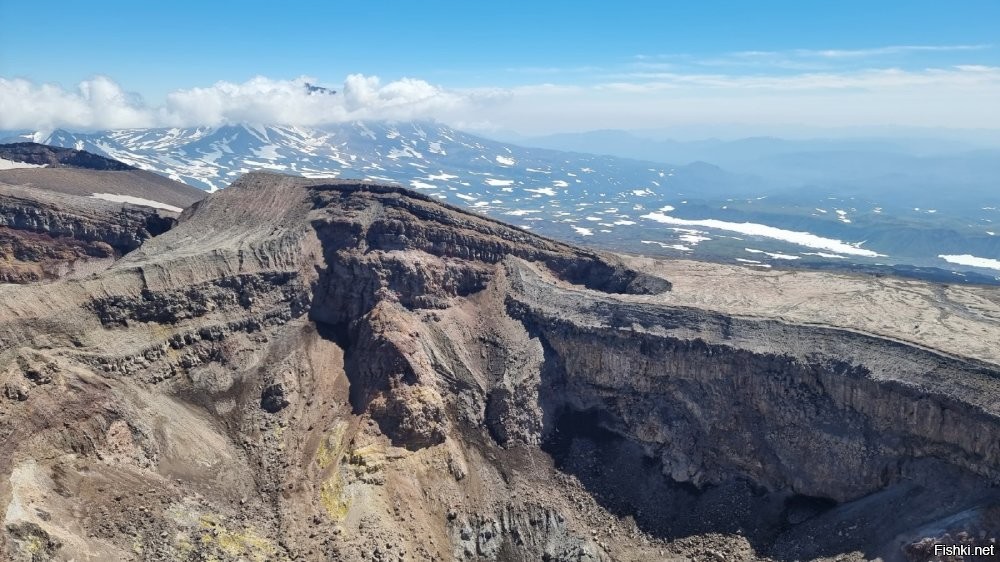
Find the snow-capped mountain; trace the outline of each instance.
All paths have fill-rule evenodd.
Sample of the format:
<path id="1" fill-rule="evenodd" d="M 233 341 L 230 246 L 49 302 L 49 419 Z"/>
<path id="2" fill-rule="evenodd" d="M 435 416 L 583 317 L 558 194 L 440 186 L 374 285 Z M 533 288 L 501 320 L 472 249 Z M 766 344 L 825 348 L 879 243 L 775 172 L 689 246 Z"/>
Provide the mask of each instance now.
<path id="1" fill-rule="evenodd" d="M 612 235 L 616 229 L 638 224 L 640 214 L 663 207 L 663 201 L 681 196 L 689 186 L 733 182 L 727 174 L 708 165 L 675 167 L 613 157 L 525 148 L 484 139 L 435 123 L 354 122 L 320 129 L 288 126 L 231 125 L 214 128 L 119 130 L 90 133 L 74 133 L 58 130 L 46 135 L 33 134 L 32 141 L 90 151 L 211 191 L 223 188 L 245 172 L 262 169 L 311 177 L 360 178 L 398 183 L 445 201 L 503 219 L 519 226 L 565 237 Z"/>
<path id="2" fill-rule="evenodd" d="M 634 189 L 659 188 L 672 170 L 668 167 L 587 155 L 516 147 L 475 137 L 435 123 L 370 123 L 355 122 L 321 129 L 287 126 L 231 125 L 213 128 L 120 130 L 86 134 L 58 130 L 34 140 L 43 143 L 76 148 L 102 154 L 210 191 L 222 188 L 247 171 L 262 169 L 313 177 L 347 177 L 398 182 L 434 195 L 448 196 L 448 191 L 491 192 L 490 187 L 513 187 L 500 193 L 513 193 L 518 186 L 536 189 L 553 188 L 563 191 L 578 191 L 587 174 L 592 174 L 584 187 L 628 185 Z M 597 162 L 602 168 L 588 167 Z M 455 204 L 469 199 L 457 198 Z"/>
<path id="3" fill-rule="evenodd" d="M 1000 271 L 1000 262 L 994 262 L 1000 238 L 979 233 L 938 213 L 932 223 L 913 230 L 912 219 L 896 225 L 879 203 L 805 190 L 789 194 L 754 177 L 735 175 L 706 163 L 675 166 L 614 157 L 525 147 L 488 140 L 436 123 L 353 122 L 319 128 L 261 125 L 103 131 L 95 133 L 55 132 L 26 134 L 21 139 L 92 151 L 209 191 L 223 188 L 244 173 L 260 169 L 311 177 L 357 178 L 398 183 L 444 201 L 553 237 L 621 251 L 727 260 L 754 266 L 810 264 L 821 266 L 915 266 L 970 273 Z M 926 231 L 929 243 L 912 244 L 916 235 Z M 905 226 L 907 236 L 894 235 Z"/>

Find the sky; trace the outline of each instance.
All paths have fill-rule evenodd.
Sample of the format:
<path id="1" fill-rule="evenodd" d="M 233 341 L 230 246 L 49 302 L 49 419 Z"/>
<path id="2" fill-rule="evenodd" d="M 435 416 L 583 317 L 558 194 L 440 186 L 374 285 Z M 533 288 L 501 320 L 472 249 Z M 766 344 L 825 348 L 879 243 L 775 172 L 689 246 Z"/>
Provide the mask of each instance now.
<path id="1" fill-rule="evenodd" d="M 352 119 L 437 119 L 463 128 L 537 134 L 598 129 L 633 129 L 739 123 L 762 127 L 778 125 L 822 127 L 898 126 L 1000 129 L 1000 3 L 996 0 L 819 1 L 577 2 L 377 2 L 195 2 L 47 1 L 44 6 L 16 0 L 0 0 L 0 129 L 86 129 L 207 125 L 243 121 L 312 125 Z M 335 96 L 310 92 L 307 83 L 337 90 Z"/>

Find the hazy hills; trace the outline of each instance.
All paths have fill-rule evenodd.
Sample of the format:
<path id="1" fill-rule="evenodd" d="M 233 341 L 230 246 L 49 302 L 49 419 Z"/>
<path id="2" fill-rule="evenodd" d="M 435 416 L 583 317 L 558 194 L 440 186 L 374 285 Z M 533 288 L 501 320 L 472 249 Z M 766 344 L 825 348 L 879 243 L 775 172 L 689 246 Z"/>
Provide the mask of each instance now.
<path id="1" fill-rule="evenodd" d="M 993 281 L 1000 270 L 1000 193 L 995 186 L 1000 173 L 1000 153 L 990 145 L 956 140 L 901 140 L 889 138 L 796 140 L 761 137 L 736 140 L 677 141 L 643 137 L 617 130 L 522 140 L 541 148 L 491 140 L 432 122 L 354 122 L 319 128 L 260 125 L 233 125 L 210 128 L 28 133 L 19 137 L 90 151 L 211 191 L 225 186 L 246 172 L 263 169 L 308 177 L 356 178 L 399 183 L 430 196 L 553 237 L 626 252 L 720 260 L 764 268 L 778 265 L 908 271 L 922 267 L 935 279 Z"/>

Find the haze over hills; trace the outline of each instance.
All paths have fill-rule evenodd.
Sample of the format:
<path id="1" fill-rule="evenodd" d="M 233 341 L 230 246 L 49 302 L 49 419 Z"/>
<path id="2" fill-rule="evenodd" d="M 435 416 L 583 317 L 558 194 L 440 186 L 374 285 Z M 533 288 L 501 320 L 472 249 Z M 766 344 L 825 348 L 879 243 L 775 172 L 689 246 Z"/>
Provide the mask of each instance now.
<path id="1" fill-rule="evenodd" d="M 660 143 L 636 138 L 624 143 L 621 132 L 604 133 L 574 137 L 583 144 L 554 143 L 563 146 L 598 150 L 609 142 L 619 147 L 616 153 L 658 158 L 659 162 L 522 146 L 485 139 L 433 122 L 352 122 L 323 128 L 239 125 L 182 129 L 148 129 L 77 133 L 61 130 L 20 135 L 47 143 L 93 151 L 210 191 L 223 187 L 244 172 L 261 169 L 314 177 L 345 177 L 396 182 L 431 196 L 550 236 L 620 251 L 658 255 L 699 257 L 761 267 L 780 265 L 891 271 L 945 281 L 995 282 L 1000 268 L 1000 196 L 991 178 L 1000 177 L 998 152 L 946 143 L 953 150 L 942 153 L 941 143 L 900 143 L 889 140 L 788 140 L 761 138 L 728 142 Z M 675 156 L 682 165 L 662 163 Z M 675 148 L 659 159 L 665 146 Z M 697 156 L 711 160 L 684 161 Z"/>
<path id="2" fill-rule="evenodd" d="M 1000 176 L 1000 141 L 978 140 L 953 140 L 930 137 L 874 137 L 786 139 L 774 137 L 753 137 L 731 140 L 677 141 L 617 130 L 605 130 L 520 139 L 521 145 L 638 158 L 655 162 L 689 163 L 699 161 L 710 162 L 732 172 L 758 176 L 771 189 L 822 189 L 838 194 L 867 196 L 905 205 L 953 210 L 957 212 L 974 211 L 975 206 L 996 197 L 996 178 Z"/>

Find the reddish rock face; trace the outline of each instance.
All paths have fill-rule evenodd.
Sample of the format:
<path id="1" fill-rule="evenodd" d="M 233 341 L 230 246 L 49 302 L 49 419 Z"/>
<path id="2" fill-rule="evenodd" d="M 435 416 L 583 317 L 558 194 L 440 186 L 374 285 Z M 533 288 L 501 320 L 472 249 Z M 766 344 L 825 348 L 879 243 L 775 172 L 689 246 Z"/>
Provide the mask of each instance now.
<path id="1" fill-rule="evenodd" d="M 143 207 L 125 207 L 111 203 L 71 196 L 61 196 L 30 189 L 0 185 L 0 283 L 26 283 L 55 279 L 70 274 L 86 274 L 110 266 L 113 260 L 138 247 L 144 240 L 168 230 L 176 221 L 170 214 Z"/>
<path id="2" fill-rule="evenodd" d="M 0 545 L 12 560 L 36 551 L 58 560 L 86 550 L 101 559 L 159 558 L 409 560 L 580 560 L 886 558 L 921 552 L 921 538 L 948 534 L 958 523 L 994 538 L 1000 433 L 995 385 L 1000 366 L 858 331 L 672 305 L 670 281 L 629 268 L 619 257 L 561 244 L 393 187 L 367 183 L 252 174 L 185 211 L 174 228 L 147 240 L 94 276 L 0 290 L 0 502 L 7 514 Z"/>

